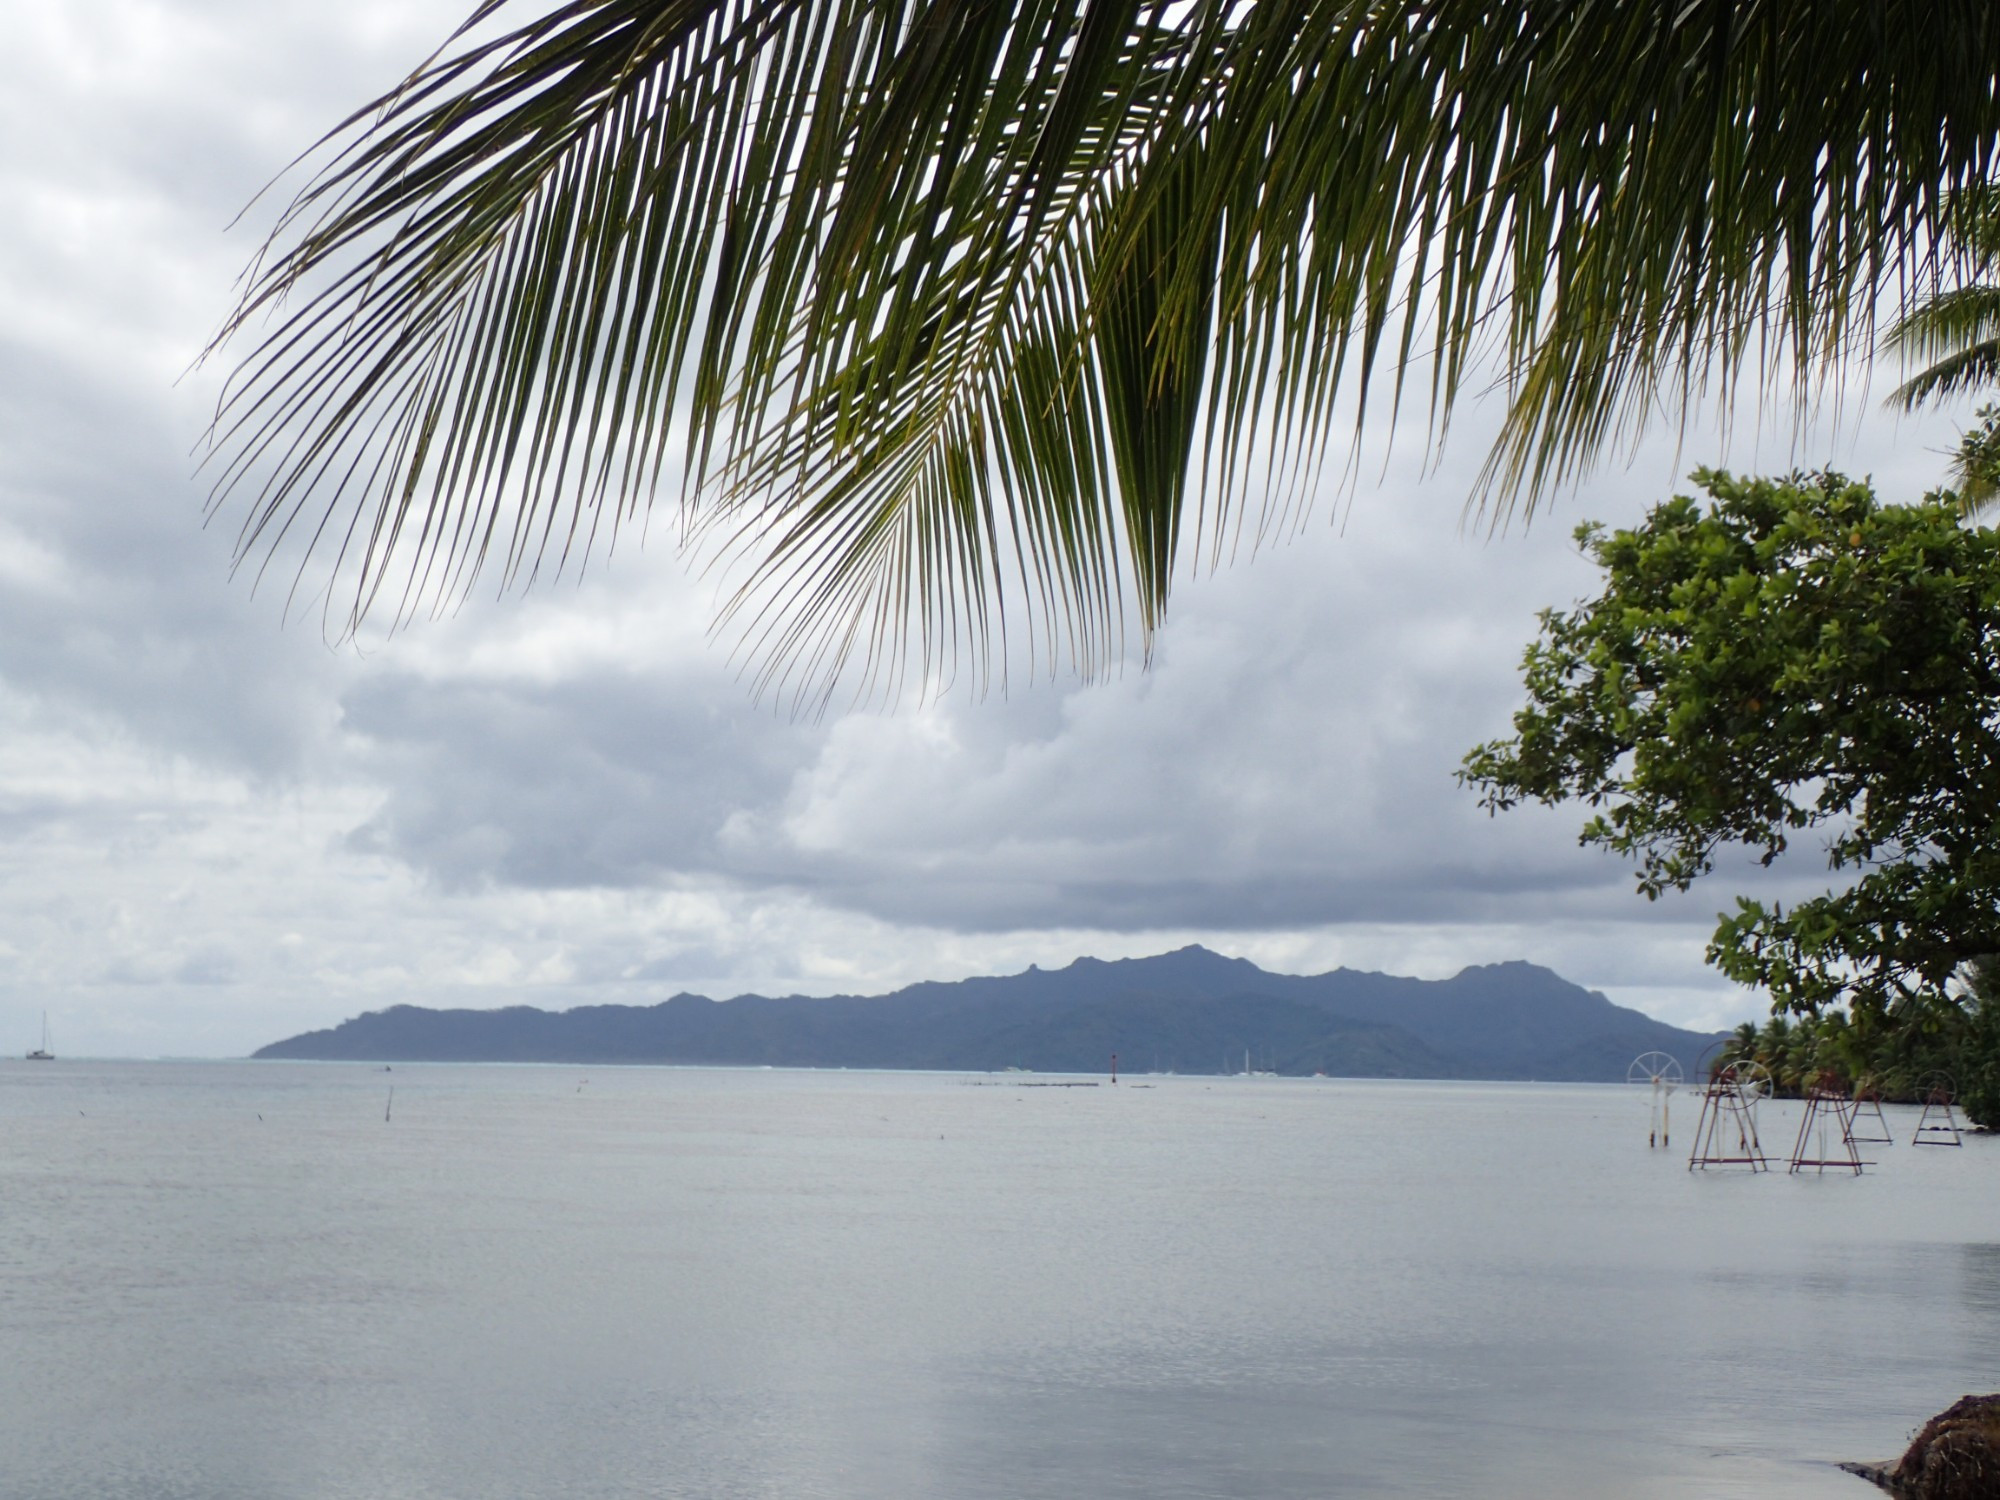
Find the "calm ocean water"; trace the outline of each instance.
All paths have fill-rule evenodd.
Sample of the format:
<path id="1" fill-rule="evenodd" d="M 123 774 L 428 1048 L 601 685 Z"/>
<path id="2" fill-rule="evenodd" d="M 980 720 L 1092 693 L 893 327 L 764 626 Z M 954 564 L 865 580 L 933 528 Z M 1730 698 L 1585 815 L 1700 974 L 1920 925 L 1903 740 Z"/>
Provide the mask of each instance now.
<path id="1" fill-rule="evenodd" d="M 2000 1386 L 2000 1141 L 1926 1151 L 1899 1142 L 1861 1179 L 1687 1173 L 1684 1154 L 1646 1150 L 1647 1101 L 1638 1089 L 1142 1077 L 1115 1089 L 1034 1087 L 992 1077 L 661 1069 L 93 1063 L 0 1064 L 0 1494 L 15 1500 L 682 1496 L 719 1500 L 1420 1496 L 1869 1498 L 1832 1460 L 1891 1456 L 1923 1418 L 1963 1393 Z M 1789 1145 L 1798 1106 L 1767 1106 L 1767 1144 Z M 1675 1145 L 1692 1139 L 1693 1106 L 1682 1102 Z"/>

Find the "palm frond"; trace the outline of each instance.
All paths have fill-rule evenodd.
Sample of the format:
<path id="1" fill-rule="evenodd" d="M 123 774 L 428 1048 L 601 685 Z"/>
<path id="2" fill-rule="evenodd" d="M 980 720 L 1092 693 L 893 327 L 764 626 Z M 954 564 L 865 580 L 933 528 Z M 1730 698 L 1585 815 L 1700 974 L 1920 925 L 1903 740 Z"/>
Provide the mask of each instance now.
<path id="1" fill-rule="evenodd" d="M 1958 494 L 1961 514 L 1970 519 L 1975 519 L 1991 512 L 1996 500 L 2000 500 L 2000 484 L 1988 470 L 1957 470 L 1954 475 Z"/>
<path id="2" fill-rule="evenodd" d="M 2000 188 L 1984 186 L 1958 191 L 1946 205 L 1943 242 L 1935 250 L 1966 283 L 1928 297 L 1903 313 L 1882 338 L 1882 346 L 1908 363 L 1925 366 L 1889 394 L 1887 404 L 1909 412 L 1924 404 L 1992 384 L 2000 375 L 2000 285 L 1969 279 L 1989 275 L 2000 266 Z M 1960 471 L 1960 488 L 1985 481 Z"/>
<path id="3" fill-rule="evenodd" d="M 1909 363 L 1923 363 L 1927 366 L 1891 393 L 1886 403 L 1906 410 L 1993 382 L 2000 373 L 2000 285 L 1970 279 L 1991 274 L 2000 263 L 2000 189 L 1983 186 L 1957 192 L 1948 203 L 1938 255 L 1964 283 L 1926 298 L 1904 312 L 1883 337 L 1883 347 Z"/>
<path id="4" fill-rule="evenodd" d="M 1962 434 L 1951 465 L 1952 485 L 1962 516 L 1974 518 L 1986 513 L 2000 500 L 2000 409 L 1990 404 L 1979 410 L 1974 426 Z"/>
<path id="5" fill-rule="evenodd" d="M 1889 404 L 1913 411 L 1924 404 L 1993 385 L 2000 380 L 2000 339 L 1986 338 L 1934 362 L 1910 380 L 1898 386 L 1887 399 Z"/>
<path id="6" fill-rule="evenodd" d="M 580 560 L 668 488 L 693 536 L 745 556 L 749 578 L 727 609 L 766 687 L 813 701 L 850 668 L 985 671 L 1013 600 L 1045 649 L 1088 671 L 1160 621 L 1183 539 L 1211 548 L 1299 502 L 1343 425 L 1419 389 L 1440 432 L 1491 337 L 1511 373 L 1512 417 L 1487 471 L 1494 501 L 1531 505 L 1655 415 L 1782 364 L 1810 385 L 1859 337 L 1884 292 L 1915 306 L 1948 278 L 1938 247 L 1995 175 L 2000 19 L 1986 0 L 1694 0 L 1669 7 L 1594 0 L 1525 8 L 1443 0 L 573 0 L 493 41 L 466 36 L 336 133 L 217 342 L 253 341 L 214 427 L 217 505 L 242 504 L 241 555 L 328 574 L 331 629 L 448 604 L 493 565 L 504 587 Z"/>
<path id="7" fill-rule="evenodd" d="M 1881 343 L 1884 349 L 1912 362 L 1935 360 L 1971 344 L 2000 336 L 2000 285 L 1961 286 L 1930 299 L 1901 315 L 1884 335 Z"/>
<path id="8" fill-rule="evenodd" d="M 1943 241 L 1935 247 L 1942 257 L 1954 262 L 1953 270 L 1963 281 L 1991 275 L 2000 270 L 2000 184 L 1975 182 L 1953 193 L 1945 204 Z"/>

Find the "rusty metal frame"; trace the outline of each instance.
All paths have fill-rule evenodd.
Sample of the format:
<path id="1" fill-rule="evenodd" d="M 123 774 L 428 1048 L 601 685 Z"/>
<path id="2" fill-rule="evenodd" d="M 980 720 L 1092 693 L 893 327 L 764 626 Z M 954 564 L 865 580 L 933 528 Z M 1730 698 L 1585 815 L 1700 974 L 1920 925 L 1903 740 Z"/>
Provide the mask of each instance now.
<path id="1" fill-rule="evenodd" d="M 1849 1114 L 1850 1139 L 1858 1144 L 1890 1145 L 1894 1143 L 1894 1136 L 1882 1111 L 1880 1090 L 1871 1087 L 1855 1089 Z M 1869 1133 L 1863 1133 L 1863 1125 L 1870 1126 Z"/>
<path id="2" fill-rule="evenodd" d="M 1822 1175 L 1830 1168 L 1862 1175 L 1864 1164 L 1859 1155 L 1852 1131 L 1853 1118 L 1852 1103 L 1838 1076 L 1830 1071 L 1822 1071 L 1806 1093 L 1805 1106 L 1788 1169 L 1791 1175 L 1810 1169 Z M 1825 1139 L 1830 1114 L 1837 1129 L 1840 1147 L 1844 1154 L 1829 1154 Z M 1814 1129 L 1820 1132 L 1820 1139 L 1815 1144 Z M 1807 1155 L 1816 1149 L 1819 1155 Z"/>
<path id="3" fill-rule="evenodd" d="M 1932 1082 L 1912 1144 L 1957 1147 L 1962 1146 L 1962 1137 L 1953 1106 L 1953 1093 L 1949 1080 L 1940 1078 Z"/>
<path id="4" fill-rule="evenodd" d="M 1724 1166 L 1748 1166 L 1753 1173 L 1771 1170 L 1770 1163 L 1761 1146 L 1755 1118 L 1755 1104 L 1763 1085 L 1733 1064 L 1712 1074 L 1704 1090 L 1702 1108 L 1688 1165 L 1689 1171 Z"/>

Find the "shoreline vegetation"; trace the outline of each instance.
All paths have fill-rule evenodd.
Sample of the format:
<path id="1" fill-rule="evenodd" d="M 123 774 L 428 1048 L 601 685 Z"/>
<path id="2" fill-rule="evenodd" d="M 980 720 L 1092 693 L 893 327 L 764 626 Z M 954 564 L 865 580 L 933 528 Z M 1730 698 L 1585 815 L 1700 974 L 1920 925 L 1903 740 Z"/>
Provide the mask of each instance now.
<path id="1" fill-rule="evenodd" d="M 1756 1063 L 1767 1071 L 1779 1096 L 1800 1097 L 1817 1079 L 1830 1072 L 1857 1096 L 1889 1103 L 1922 1104 L 1941 1085 L 1977 1128 L 2000 1127 L 2000 965 L 1989 961 L 1970 966 L 1967 983 L 1954 995 L 1929 992 L 1910 996 L 1878 1014 L 1862 1009 L 1792 1017 L 1775 1015 L 1761 1027 L 1747 1022 L 1737 1028 L 1709 1060 L 1709 1073 L 1738 1062 Z"/>

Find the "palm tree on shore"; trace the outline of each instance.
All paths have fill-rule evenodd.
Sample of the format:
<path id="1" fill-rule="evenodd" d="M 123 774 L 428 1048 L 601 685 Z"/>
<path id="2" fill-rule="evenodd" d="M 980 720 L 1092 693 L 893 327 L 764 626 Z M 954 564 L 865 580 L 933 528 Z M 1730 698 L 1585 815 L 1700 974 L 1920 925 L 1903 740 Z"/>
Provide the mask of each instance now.
<path id="1" fill-rule="evenodd" d="M 1890 395 L 1890 404 L 1909 411 L 2000 383 L 2000 188 L 1989 185 L 1967 190 L 1945 252 L 1955 283 L 1911 307 L 1893 323 L 1884 338 L 1884 347 L 1908 362 L 1924 365 Z M 2000 497 L 2000 412 L 1990 405 L 1979 412 L 1977 425 L 1964 436 L 1953 464 L 1953 482 L 1966 513 L 1978 512 Z"/>
<path id="2" fill-rule="evenodd" d="M 1957 283 L 1921 301 L 1896 320 L 1884 337 L 1885 348 L 1907 360 L 1925 365 L 1891 394 L 1890 403 L 1912 412 L 1923 405 L 2000 383 L 2000 189 L 1988 186 L 1966 192 L 1944 252 Z"/>
<path id="3" fill-rule="evenodd" d="M 1042 653 L 1088 670 L 1158 627 L 1184 539 L 1211 561 L 1295 518 L 1340 431 L 1410 400 L 1440 439 L 1467 386 L 1503 370 L 1509 413 L 1480 493 L 1528 508 L 1650 422 L 1788 366 L 1809 390 L 1850 347 L 1869 344 L 1877 299 L 1941 285 L 1932 247 L 1959 229 L 1967 191 L 1992 181 L 2000 129 L 2000 18 L 1987 0 L 1705 0 L 1673 5 L 1581 0 L 1524 8 L 1445 0 L 573 0 L 507 30 L 488 0 L 447 48 L 341 128 L 256 266 L 219 341 L 249 345 L 213 428 L 217 504 L 237 504 L 242 557 L 310 570 L 335 632 L 452 602 L 490 567 L 504 586 L 575 565 L 667 489 L 689 533 L 740 558 L 744 581 L 725 612 L 773 686 L 816 696 L 853 660 L 985 671 L 990 639 L 1023 615 Z"/>

